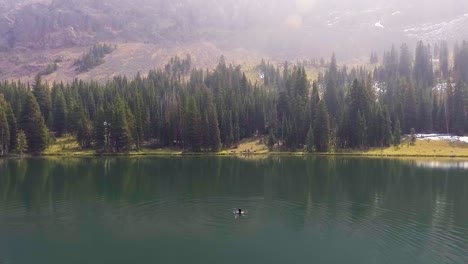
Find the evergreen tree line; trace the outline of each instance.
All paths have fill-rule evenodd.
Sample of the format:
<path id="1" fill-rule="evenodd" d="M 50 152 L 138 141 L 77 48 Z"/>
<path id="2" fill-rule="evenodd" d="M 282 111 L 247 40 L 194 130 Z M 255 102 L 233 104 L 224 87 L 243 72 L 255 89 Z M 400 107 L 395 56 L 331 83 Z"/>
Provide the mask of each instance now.
<path id="1" fill-rule="evenodd" d="M 93 148 L 100 152 L 126 152 L 147 147 L 171 147 L 194 151 L 217 151 L 224 147 L 236 146 L 241 139 L 257 135 L 264 134 L 265 124 L 273 111 L 269 108 L 273 107 L 273 92 L 251 83 L 238 67 L 228 66 L 222 59 L 219 65 L 213 72 L 192 70 L 187 78 L 179 78 L 179 67 L 169 66 L 163 71 L 158 70 L 150 71 L 146 77 L 136 76 L 132 81 L 124 77 L 118 77 L 104 84 L 76 80 L 70 84 L 55 83 L 48 87 L 38 75 L 31 85 L 18 82 L 3 82 L 0 86 L 0 94 L 6 99 L 2 101 L 2 116 L 9 114 L 17 120 L 7 120 L 2 127 L 14 133 L 5 134 L 4 139 L 17 140 L 17 131 L 23 131 L 27 138 L 27 152 L 40 153 L 54 137 L 60 137 L 66 134 L 74 135 L 82 148 Z M 15 144 L 5 143 L 8 148 L 4 153 L 8 153 L 15 148 Z"/>
<path id="2" fill-rule="evenodd" d="M 31 85 L 18 82 L 4 82 L 0 84 L 0 154 L 7 154 L 13 150 L 41 153 L 53 138 L 69 134 L 75 136 L 82 149 L 94 149 L 99 152 L 125 152 L 153 147 L 176 148 L 198 152 L 205 151 L 209 152 L 237 146 L 242 139 L 261 135 L 270 149 L 287 150 L 327 151 L 345 149 L 360 149 L 400 145 L 401 135 L 412 132 L 433 132 L 463 135 L 468 129 L 467 115 L 468 43 L 455 46 L 451 60 L 446 43 L 437 44 L 438 59 L 434 59 L 431 46 L 419 42 L 413 56 L 405 44 L 398 51 L 394 46 L 382 56 L 382 64 L 370 69 L 364 66 L 348 70 L 347 66 L 339 66 L 334 55 L 325 73 L 319 75 L 316 81 L 310 83 L 303 65 L 289 65 L 275 66 L 263 61 L 259 68 L 262 72 L 262 83 L 251 83 L 238 66 L 226 65 L 223 57 L 213 71 L 191 69 L 189 56 L 185 60 L 175 59 L 163 70 L 152 70 L 144 77 L 138 75 L 132 80 L 119 76 L 103 84 L 76 80 L 70 83 L 43 84 L 39 75 Z"/>
<path id="3" fill-rule="evenodd" d="M 74 63 L 77 72 L 85 72 L 90 70 L 98 66 L 104 62 L 104 57 L 108 54 L 112 53 L 117 47 L 109 44 L 104 44 L 99 43 L 94 45 L 84 54 L 83 54 L 81 58 L 77 59 Z M 56 70 L 56 64 L 54 68 L 49 69 L 49 66 L 44 75 L 47 75 Z"/>

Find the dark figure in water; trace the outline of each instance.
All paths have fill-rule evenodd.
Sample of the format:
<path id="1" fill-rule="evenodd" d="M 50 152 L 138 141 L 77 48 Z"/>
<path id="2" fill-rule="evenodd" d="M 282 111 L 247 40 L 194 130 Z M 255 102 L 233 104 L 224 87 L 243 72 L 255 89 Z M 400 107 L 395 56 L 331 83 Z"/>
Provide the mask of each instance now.
<path id="1" fill-rule="evenodd" d="M 232 212 L 236 215 L 235 216 L 236 219 L 242 216 L 246 216 L 244 215 L 248 212 L 241 209 L 242 208 L 238 208 L 236 209 Z"/>

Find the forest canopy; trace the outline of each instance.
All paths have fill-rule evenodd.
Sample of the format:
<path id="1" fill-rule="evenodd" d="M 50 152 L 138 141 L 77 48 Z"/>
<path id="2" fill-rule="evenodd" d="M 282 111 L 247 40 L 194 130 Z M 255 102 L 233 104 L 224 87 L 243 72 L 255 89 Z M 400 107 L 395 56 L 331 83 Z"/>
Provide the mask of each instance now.
<path id="1" fill-rule="evenodd" d="M 240 66 L 227 65 L 224 58 L 220 58 L 218 66 L 212 71 L 193 69 L 190 57 L 172 59 L 164 69 L 150 71 L 146 76 L 137 75 L 133 80 L 122 76 L 103 84 L 78 80 L 68 83 L 45 84 L 38 75 L 32 84 L 5 81 L 0 84 L 0 154 L 4 155 L 20 149 L 33 153 L 41 153 L 55 136 L 74 135 L 82 149 L 93 149 L 99 152 L 127 152 L 144 148 L 176 148 L 198 152 L 213 152 L 237 146 L 242 139 L 261 136 L 270 149 L 319 151 L 324 152 L 342 149 L 363 149 L 399 145 L 402 135 L 412 132 L 464 134 L 468 129 L 467 114 L 468 42 L 457 44 L 451 52 L 444 41 L 433 46 L 419 42 L 413 54 L 405 44 L 398 48 L 393 47 L 381 56 L 371 53 L 372 64 L 353 68 L 338 65 L 334 54 L 327 64 L 327 70 L 311 82 L 302 64 L 273 65 L 264 61 L 257 67 L 262 77 L 261 82 L 252 83 L 241 70 Z"/>

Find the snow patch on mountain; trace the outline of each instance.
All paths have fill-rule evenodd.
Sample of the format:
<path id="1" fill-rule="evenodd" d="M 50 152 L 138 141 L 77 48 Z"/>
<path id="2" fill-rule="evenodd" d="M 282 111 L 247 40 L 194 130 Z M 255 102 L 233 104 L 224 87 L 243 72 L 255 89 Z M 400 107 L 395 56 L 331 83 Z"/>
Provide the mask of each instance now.
<path id="1" fill-rule="evenodd" d="M 382 21 L 378 21 L 378 22 L 374 24 L 375 27 L 384 28 L 386 27 L 380 22 Z"/>
<path id="2" fill-rule="evenodd" d="M 403 31 L 408 37 L 412 37 L 426 41 L 430 41 L 444 39 L 454 39 L 459 37 L 460 32 L 466 32 L 466 28 L 468 24 L 468 14 L 459 17 L 452 20 L 438 23 L 431 24 L 431 23 L 409 28 L 404 29 Z"/>

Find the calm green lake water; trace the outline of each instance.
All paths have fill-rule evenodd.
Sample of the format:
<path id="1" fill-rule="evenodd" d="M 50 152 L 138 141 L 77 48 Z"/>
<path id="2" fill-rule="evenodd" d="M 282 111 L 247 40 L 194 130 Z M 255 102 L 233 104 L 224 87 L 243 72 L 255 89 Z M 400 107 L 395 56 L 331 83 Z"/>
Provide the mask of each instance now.
<path id="1" fill-rule="evenodd" d="M 60 263 L 317 263 L 425 263 L 468 263 L 468 163 L 453 161 L 409 161 L 345 158 L 315 158 L 273 157 L 260 160 L 248 160 L 210 157 L 206 158 L 164 158 L 6 159 L 0 160 L 0 264 L 17 263 L 51 264 Z M 243 207 L 249 213 L 236 218 L 232 211 L 237 207 Z"/>

